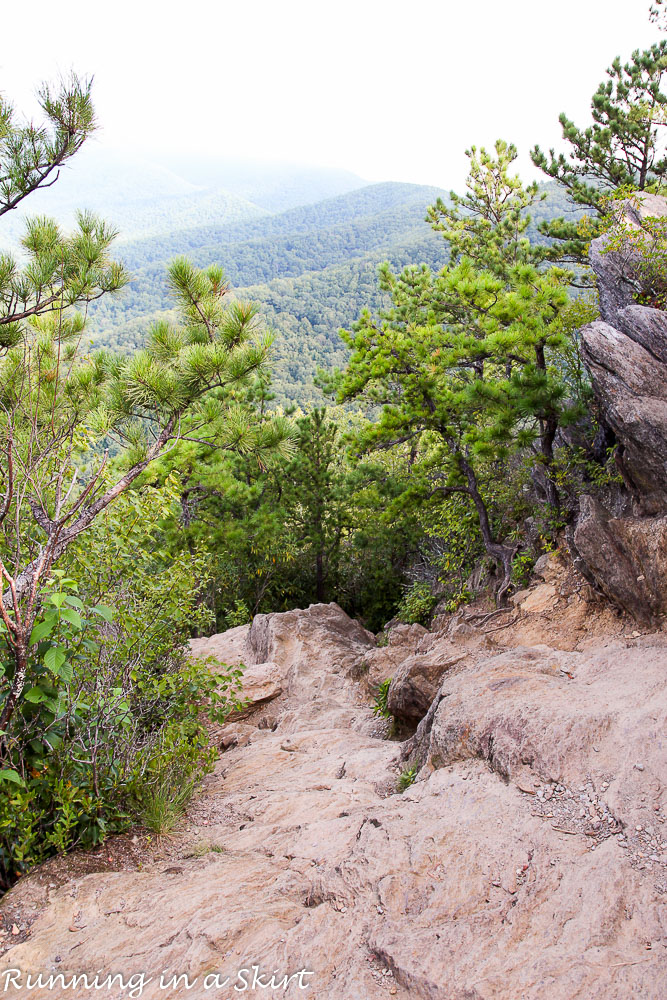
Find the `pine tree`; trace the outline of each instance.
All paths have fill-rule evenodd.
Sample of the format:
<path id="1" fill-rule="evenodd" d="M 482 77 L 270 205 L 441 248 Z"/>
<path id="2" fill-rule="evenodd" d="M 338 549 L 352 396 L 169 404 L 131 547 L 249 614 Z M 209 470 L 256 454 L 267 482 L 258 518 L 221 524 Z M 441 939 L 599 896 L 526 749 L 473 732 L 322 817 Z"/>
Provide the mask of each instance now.
<path id="1" fill-rule="evenodd" d="M 326 408 L 316 408 L 309 414 L 296 420 L 297 434 L 294 455 L 284 470 L 282 500 L 290 524 L 295 529 L 306 558 L 311 566 L 316 601 L 323 602 L 335 577 L 341 545 L 346 533 L 352 526 L 352 487 L 344 466 L 344 448 L 337 425 L 327 418 Z"/>
<path id="2" fill-rule="evenodd" d="M 525 185 L 517 175 L 510 173 L 518 154 L 516 147 L 500 139 L 495 144 L 495 157 L 483 148 L 479 152 L 475 146 L 466 151 L 470 166 L 466 182 L 466 193 L 462 196 L 451 190 L 449 205 L 440 198 L 427 210 L 427 218 L 434 230 L 441 233 L 448 244 L 451 262 L 466 258 L 477 266 L 505 278 L 512 268 L 520 264 L 539 264 L 550 256 L 546 245 L 532 244 L 526 235 L 531 222 L 530 211 L 531 207 L 546 199 L 546 193 L 541 192 L 537 183 Z"/>
<path id="3" fill-rule="evenodd" d="M 0 684 L 0 722 L 6 747 L 7 729 L 23 695 L 31 668 L 30 638 L 42 591 L 57 561 L 102 512 L 132 485 L 167 446 L 184 437 L 202 440 L 215 433 L 216 446 L 257 455 L 279 444 L 285 434 L 278 424 L 254 426 L 242 399 L 250 381 L 266 364 L 271 339 L 258 330 L 254 307 L 225 299 L 228 288 L 220 268 L 197 271 L 184 260 L 176 260 L 169 269 L 169 282 L 180 308 L 181 324 L 158 323 L 150 331 L 146 348 L 127 358 L 98 350 L 87 356 L 81 344 L 86 315 L 75 308 L 123 286 L 128 276 L 108 255 L 115 233 L 107 224 L 84 212 L 73 235 L 63 234 L 53 219 L 29 219 L 23 245 L 28 261 L 22 266 L 10 255 L 0 255 L 0 572 L 5 590 L 0 597 L 0 614 L 12 656 Z M 41 91 L 45 125 L 17 125 L 14 112 L 5 102 L 0 106 L 0 215 L 12 210 L 37 188 L 56 182 L 60 166 L 79 150 L 96 125 L 89 87 L 74 77 L 54 95 L 47 86 Z"/>
<path id="4" fill-rule="evenodd" d="M 21 267 L 12 254 L 0 254 L 0 349 L 19 343 L 26 329 L 26 322 L 32 317 L 60 311 L 74 304 L 86 304 L 109 292 L 121 288 L 128 279 L 123 267 L 110 259 L 108 251 L 117 233 L 108 225 L 87 212 L 78 214 L 76 230 L 71 235 L 64 234 L 53 220 L 40 217 L 29 219 L 22 245 L 27 262 Z M 40 91 L 40 104 L 45 117 L 45 124 L 17 124 L 15 110 L 0 96 L 0 217 L 18 207 L 34 190 L 50 186 L 57 181 L 60 169 L 81 147 L 96 127 L 89 83 L 72 76 L 55 92 L 46 84 Z"/>
<path id="5" fill-rule="evenodd" d="M 396 277 L 386 264 L 380 272 L 380 285 L 393 303 L 376 318 L 366 310 L 351 332 L 341 334 L 353 353 L 338 385 L 339 401 L 362 398 L 370 405 L 383 407 L 377 420 L 366 427 L 359 440 L 361 450 L 392 447 L 408 441 L 425 456 L 425 471 L 430 474 L 435 492 L 467 494 L 475 507 L 486 552 L 502 569 L 498 600 L 502 600 L 508 589 L 515 546 L 496 538 L 484 493 L 483 480 L 488 464 L 506 461 L 514 449 L 539 443 L 539 464 L 549 468 L 556 428 L 563 411 L 564 385 L 548 364 L 547 352 L 559 348 L 563 339 L 554 322 L 568 301 L 569 272 L 558 268 L 538 269 L 544 249 L 533 250 L 523 236 L 527 222 L 523 214 L 537 194 L 533 186 L 525 190 L 507 171 L 517 152 L 501 142 L 496 147 L 497 158 L 472 150 L 467 196 L 455 200 L 452 209 L 437 204 L 428 214 L 451 245 L 451 263 L 434 276 L 426 266 L 408 268 Z M 557 506 L 555 484 L 546 474 L 547 500 Z"/>
<path id="6" fill-rule="evenodd" d="M 654 0 L 654 1 L 649 10 L 650 18 L 651 22 L 656 24 L 662 30 L 667 30 L 667 12 L 665 9 L 665 0 Z"/>
<path id="7" fill-rule="evenodd" d="M 577 223 L 561 218 L 540 224 L 540 231 L 559 242 L 553 253 L 553 258 L 585 262 L 589 242 L 600 230 L 600 216 L 605 216 L 607 196 L 617 189 L 643 190 L 659 186 L 667 174 L 667 162 L 661 142 L 660 128 L 664 127 L 667 108 L 667 96 L 661 88 L 667 60 L 667 40 L 663 40 L 642 52 L 636 50 L 625 65 L 617 57 L 607 71 L 608 79 L 600 84 L 591 101 L 593 124 L 580 130 L 563 112 L 559 117 L 563 138 L 571 148 L 567 155 L 550 150 L 548 156 L 536 145 L 531 154 L 533 163 L 564 187 L 573 203 L 590 211 L 590 216 Z"/>

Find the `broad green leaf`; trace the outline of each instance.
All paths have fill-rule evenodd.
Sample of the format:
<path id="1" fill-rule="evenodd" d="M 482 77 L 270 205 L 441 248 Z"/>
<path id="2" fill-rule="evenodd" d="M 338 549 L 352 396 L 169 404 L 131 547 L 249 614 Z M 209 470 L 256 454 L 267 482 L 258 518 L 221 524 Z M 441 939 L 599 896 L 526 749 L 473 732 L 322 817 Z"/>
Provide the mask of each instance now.
<path id="1" fill-rule="evenodd" d="M 103 605 L 97 605 L 93 607 L 92 606 L 91 610 L 101 616 L 106 622 L 111 622 L 113 618 L 113 609 L 107 606 Z"/>
<path id="2" fill-rule="evenodd" d="M 73 676 L 73 666 L 69 661 L 65 661 L 59 669 L 59 676 L 67 683 L 71 683 Z"/>
<path id="3" fill-rule="evenodd" d="M 51 646 L 44 655 L 44 664 L 51 672 L 59 676 L 62 666 L 66 659 L 66 654 L 62 647 L 56 646 Z"/>
<path id="4" fill-rule="evenodd" d="M 0 780 L 10 781 L 21 786 L 25 786 L 25 783 L 21 776 L 14 769 L 0 769 Z"/>
<path id="5" fill-rule="evenodd" d="M 37 643 L 52 633 L 56 621 L 47 619 L 34 626 L 30 638 L 30 644 L 32 645 Z"/>
<path id="6" fill-rule="evenodd" d="M 69 608 L 64 608 L 61 612 L 61 618 L 73 625 L 80 631 L 83 626 L 83 622 L 81 617 L 76 610 Z"/>
<path id="7" fill-rule="evenodd" d="M 69 594 L 66 598 L 66 604 L 72 607 L 83 609 L 84 605 L 81 599 L 77 597 Z"/>
<path id="8" fill-rule="evenodd" d="M 45 600 L 55 606 L 59 608 L 63 606 L 67 598 L 67 595 L 63 593 L 55 593 L 48 596 Z"/>
<path id="9" fill-rule="evenodd" d="M 26 701 L 36 704 L 46 701 L 49 697 L 40 687 L 36 686 L 26 691 L 23 696 Z"/>

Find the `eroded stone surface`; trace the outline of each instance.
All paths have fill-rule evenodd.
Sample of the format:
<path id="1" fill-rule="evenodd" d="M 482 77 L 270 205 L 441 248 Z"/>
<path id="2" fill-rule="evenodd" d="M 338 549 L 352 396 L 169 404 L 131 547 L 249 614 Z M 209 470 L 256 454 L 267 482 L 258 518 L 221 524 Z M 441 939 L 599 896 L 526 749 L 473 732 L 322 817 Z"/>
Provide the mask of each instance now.
<path id="1" fill-rule="evenodd" d="M 658 623 L 667 611 L 667 313 L 632 302 L 637 286 L 634 250 L 605 251 L 609 237 L 605 234 L 592 242 L 590 258 L 598 283 L 601 319 L 582 328 L 582 351 L 605 427 L 612 433 L 617 444 L 615 458 L 626 488 L 616 492 L 621 499 L 631 499 L 633 509 L 616 518 L 593 497 L 581 497 L 580 512 L 572 538 L 575 554 L 589 578 L 607 597 L 640 621 Z M 623 202 L 619 208 L 625 225 L 637 226 L 645 216 L 667 216 L 667 198 L 642 194 L 637 205 L 634 200 Z"/>
<path id="2" fill-rule="evenodd" d="M 267 970 L 312 970 L 311 990 L 261 991 L 261 996 L 310 996 L 316 1000 L 377 1000 L 390 996 L 436 1000 L 623 1000 L 667 996 L 667 927 L 665 923 L 665 702 L 665 635 L 646 636 L 634 647 L 599 641 L 586 651 L 563 651 L 545 645 L 496 651 L 466 640 L 467 657 L 448 671 L 416 743 L 406 746 L 372 737 L 374 719 L 354 676 L 372 640 L 334 606 L 316 606 L 305 611 L 269 616 L 253 632 L 229 638 L 238 656 L 277 663 L 285 689 L 271 704 L 278 726 L 248 731 L 264 711 L 235 726 L 246 745 L 227 750 L 189 811 L 188 825 L 164 859 L 137 871 L 95 873 L 55 888 L 26 941 L 4 955 L 3 966 L 53 973 L 90 970 L 187 973 L 200 984 L 185 994 L 149 983 L 142 997 L 204 997 L 203 976 L 218 969 L 231 975 L 255 962 Z M 409 750 L 421 752 L 422 767 L 417 782 L 400 796 L 394 789 Z M 451 648 L 450 636 L 422 636 L 432 656 Z M 12 892 L 5 905 L 14 908 L 30 894 L 30 878 Z M 73 995 L 55 990 L 30 992 L 39 999 Z"/>
<path id="3" fill-rule="evenodd" d="M 394 717 L 409 724 L 417 724 L 426 714 L 439 689 L 441 680 L 446 672 L 466 658 L 467 653 L 454 643 L 441 642 L 432 651 L 414 654 L 405 658 L 396 671 L 389 688 L 387 701 L 388 709 Z"/>

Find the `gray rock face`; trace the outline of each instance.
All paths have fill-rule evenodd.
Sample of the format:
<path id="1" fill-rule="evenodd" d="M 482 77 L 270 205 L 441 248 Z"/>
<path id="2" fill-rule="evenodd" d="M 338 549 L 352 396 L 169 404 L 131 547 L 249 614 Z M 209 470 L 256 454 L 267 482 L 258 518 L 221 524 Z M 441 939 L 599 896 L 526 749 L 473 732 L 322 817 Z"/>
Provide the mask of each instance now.
<path id="1" fill-rule="evenodd" d="M 601 590 L 615 603 L 638 619 L 649 623 L 657 620 L 667 612 L 667 516 L 648 518 L 613 518 L 592 497 L 583 497 L 574 535 L 575 546 Z"/>
<path id="2" fill-rule="evenodd" d="M 633 517 L 614 517 L 591 497 L 582 497 L 580 513 L 573 537 L 575 549 L 583 564 L 582 569 L 612 601 L 642 621 L 655 621 L 667 612 L 667 416 L 667 313 L 634 303 L 633 254 L 620 251 L 604 253 L 607 237 L 603 236 L 592 243 L 590 259 L 597 278 L 602 319 L 588 325 L 581 330 L 583 356 L 590 373 L 599 409 L 607 427 L 613 431 L 618 443 L 617 462 L 634 504 Z M 624 203 L 624 223 L 637 226 L 643 216 L 667 216 L 667 198 L 645 194 L 639 209 L 628 202 Z"/>
<path id="3" fill-rule="evenodd" d="M 660 513 L 667 504 L 667 365 L 630 337 L 603 321 L 595 321 L 582 330 L 583 353 L 593 381 L 594 390 L 606 423 L 613 429 L 619 443 L 618 461 L 626 483 L 643 511 L 650 514 Z M 641 306 L 633 306 L 631 316 L 642 316 L 644 312 L 656 313 Z M 637 329 L 644 332 L 649 326 L 638 323 Z M 629 327 L 628 310 L 624 310 L 626 327 Z M 667 339 L 663 350 L 667 353 Z"/>
<path id="4" fill-rule="evenodd" d="M 628 337 L 640 345 L 659 362 L 667 365 L 667 315 L 664 311 L 635 304 L 624 307 L 619 313 L 617 319 L 618 329 Z"/>

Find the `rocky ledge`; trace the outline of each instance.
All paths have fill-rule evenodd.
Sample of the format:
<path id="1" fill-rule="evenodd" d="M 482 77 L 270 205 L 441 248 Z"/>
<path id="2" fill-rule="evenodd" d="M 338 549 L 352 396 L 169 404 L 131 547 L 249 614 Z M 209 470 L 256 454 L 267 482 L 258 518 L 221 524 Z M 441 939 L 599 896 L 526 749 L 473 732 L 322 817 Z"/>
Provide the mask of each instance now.
<path id="1" fill-rule="evenodd" d="M 442 620 L 438 631 L 400 627 L 384 648 L 334 604 L 256 618 L 252 626 L 193 643 L 195 653 L 248 664 L 250 711 L 215 734 L 223 752 L 214 773 L 207 777 L 182 831 L 132 870 L 74 875 L 57 886 L 47 866 L 16 887 L 3 903 L 4 916 L 27 938 L 4 954 L 4 967 L 46 974 L 143 974 L 142 997 L 234 997 L 234 990 L 210 989 L 216 973 L 234 980 L 240 970 L 259 966 L 263 973 L 280 973 L 277 988 L 256 988 L 251 995 L 336 1000 L 377 1000 L 388 997 L 440 1000 L 623 1000 L 667 997 L 667 796 L 665 792 L 667 636 L 662 632 L 640 634 L 618 620 L 614 639 L 575 625 L 593 608 L 556 574 L 518 600 L 509 620 L 490 615 Z M 391 701 L 415 733 L 403 743 L 386 738 L 386 724 L 369 709 L 369 691 L 389 669 L 394 677 Z M 188 975 L 193 989 L 159 987 L 163 972 Z M 313 975 L 285 986 L 280 977 L 302 970 Z M 72 996 L 57 989 L 31 991 L 32 997 Z"/>

